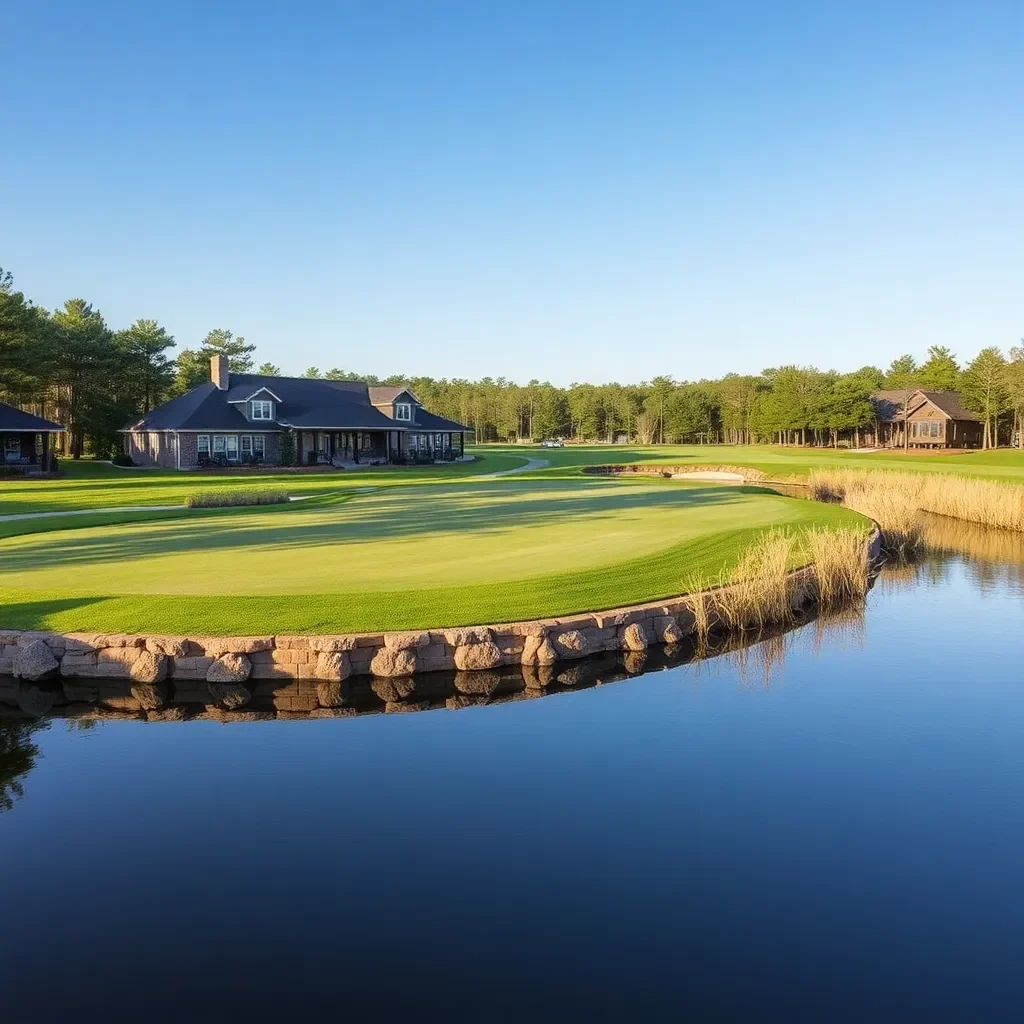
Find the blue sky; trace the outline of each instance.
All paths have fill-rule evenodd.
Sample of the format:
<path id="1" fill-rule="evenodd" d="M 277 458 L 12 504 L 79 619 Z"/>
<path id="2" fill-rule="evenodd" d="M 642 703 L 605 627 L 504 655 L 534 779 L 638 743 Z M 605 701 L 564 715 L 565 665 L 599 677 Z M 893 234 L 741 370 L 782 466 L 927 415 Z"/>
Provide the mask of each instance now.
<path id="1" fill-rule="evenodd" d="M 0 39 L 3 139 L 0 262 L 38 303 L 51 307 L 74 295 L 90 299 L 117 328 L 142 315 L 161 320 L 184 348 L 219 326 L 258 344 L 258 356 L 297 374 L 310 364 L 369 372 L 628 382 L 663 373 L 685 380 L 794 362 L 849 369 L 938 343 L 968 357 L 987 344 L 1009 347 L 1024 333 L 1024 73 L 1024 5 L 1017 3 L 635 3 L 477 2 L 219 3 L 67 3 L 7 0 Z"/>

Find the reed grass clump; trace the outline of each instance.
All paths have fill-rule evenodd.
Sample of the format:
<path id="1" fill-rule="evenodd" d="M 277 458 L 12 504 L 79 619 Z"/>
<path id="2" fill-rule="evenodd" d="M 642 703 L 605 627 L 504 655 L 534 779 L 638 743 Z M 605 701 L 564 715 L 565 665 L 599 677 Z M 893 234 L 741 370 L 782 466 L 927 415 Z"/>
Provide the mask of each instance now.
<path id="1" fill-rule="evenodd" d="M 761 628 L 770 623 L 786 622 L 793 617 L 789 572 L 794 554 L 795 537 L 787 530 L 773 529 L 762 534 L 743 552 L 728 584 L 723 586 L 715 595 L 719 613 L 724 623 L 735 629 Z"/>
<path id="2" fill-rule="evenodd" d="M 824 608 L 832 608 L 863 599 L 868 589 L 868 574 L 866 540 L 862 531 L 850 529 L 831 530 L 814 526 L 803 535 L 804 548 L 814 566 L 819 605 Z"/>
<path id="3" fill-rule="evenodd" d="M 289 495 L 286 490 L 279 488 L 242 488 L 228 489 L 220 489 L 194 492 L 186 497 L 185 503 L 188 508 L 214 508 L 271 505 L 289 502 Z"/>
<path id="4" fill-rule="evenodd" d="M 908 530 L 912 516 L 922 511 L 998 528 L 1024 532 L 1024 485 L 976 479 L 959 475 L 913 473 L 882 470 L 864 471 L 832 468 L 811 470 L 808 481 L 812 496 L 819 500 L 838 501 L 877 520 L 882 529 L 897 533 Z"/>

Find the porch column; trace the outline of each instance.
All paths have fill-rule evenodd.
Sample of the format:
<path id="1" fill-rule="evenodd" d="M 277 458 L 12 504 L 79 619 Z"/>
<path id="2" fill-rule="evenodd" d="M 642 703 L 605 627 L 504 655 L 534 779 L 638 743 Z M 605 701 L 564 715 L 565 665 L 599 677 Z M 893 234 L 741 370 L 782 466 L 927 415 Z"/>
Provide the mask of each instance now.
<path id="1" fill-rule="evenodd" d="M 464 457 L 464 444 L 465 436 L 464 432 L 460 432 L 460 458 Z"/>

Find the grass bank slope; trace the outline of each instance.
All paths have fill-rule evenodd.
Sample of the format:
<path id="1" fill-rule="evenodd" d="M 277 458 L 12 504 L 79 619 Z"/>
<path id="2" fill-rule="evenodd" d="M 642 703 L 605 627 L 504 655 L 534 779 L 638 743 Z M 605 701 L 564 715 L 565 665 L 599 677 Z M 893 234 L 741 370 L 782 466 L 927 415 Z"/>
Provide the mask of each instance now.
<path id="1" fill-rule="evenodd" d="M 235 509 L 226 514 L 199 513 L 160 520 L 112 523 L 12 537 L 0 542 L 2 626 L 72 630 L 197 632 L 234 634 L 299 631 L 372 631 L 555 616 L 650 600 L 680 593 L 693 578 L 716 578 L 731 571 L 752 539 L 767 528 L 781 526 L 800 532 L 815 526 L 864 525 L 864 520 L 845 509 L 782 497 L 756 488 L 682 483 L 658 479 L 611 480 L 576 477 L 572 480 L 450 480 L 431 487 L 400 487 L 257 510 Z M 807 557 L 798 544 L 793 558 Z"/>

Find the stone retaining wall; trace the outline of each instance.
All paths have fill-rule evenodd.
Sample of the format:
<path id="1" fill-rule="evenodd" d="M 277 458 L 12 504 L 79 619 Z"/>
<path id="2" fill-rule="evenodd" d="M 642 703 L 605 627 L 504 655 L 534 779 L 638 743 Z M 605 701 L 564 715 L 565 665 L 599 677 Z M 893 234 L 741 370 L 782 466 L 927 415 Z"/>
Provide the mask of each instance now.
<path id="1" fill-rule="evenodd" d="M 204 703 L 232 712 L 257 700 L 269 701 L 277 710 L 309 712 L 314 693 L 317 708 L 346 707 L 362 682 L 384 703 L 404 702 L 414 696 L 416 675 L 455 672 L 456 688 L 461 693 L 486 692 L 488 678 L 514 668 L 527 688 L 544 688 L 556 678 L 555 665 L 603 654 L 643 655 L 651 645 L 679 645 L 695 633 L 694 601 L 701 599 L 713 628 L 720 624 L 716 601 L 728 588 L 634 606 L 558 618 L 504 624 L 382 633 L 224 637 L 0 631 L 0 677 L 13 677 L 7 685 L 0 678 L 0 700 L 18 705 L 26 713 L 45 713 L 54 702 L 91 703 L 99 700 L 97 681 L 123 684 L 104 704 L 113 710 L 156 711 L 174 703 Z M 813 603 L 816 592 L 815 570 L 811 566 L 789 573 L 790 599 L 795 610 Z M 867 562 L 874 562 L 880 554 L 880 534 L 877 528 L 867 546 Z"/>

